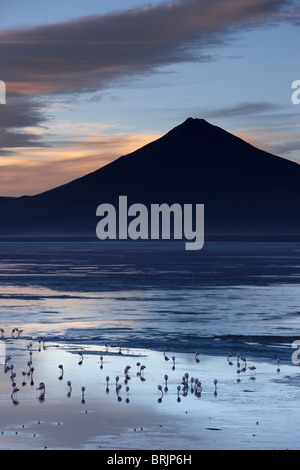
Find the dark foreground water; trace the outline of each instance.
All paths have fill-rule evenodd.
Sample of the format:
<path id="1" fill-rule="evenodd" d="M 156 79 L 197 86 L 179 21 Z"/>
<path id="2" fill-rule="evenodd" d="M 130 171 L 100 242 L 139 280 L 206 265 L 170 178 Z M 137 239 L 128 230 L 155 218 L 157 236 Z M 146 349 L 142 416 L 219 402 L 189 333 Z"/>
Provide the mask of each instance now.
<path id="1" fill-rule="evenodd" d="M 168 346 L 171 351 L 199 351 L 212 354 L 243 353 L 262 357 L 290 359 L 292 352 L 291 343 L 300 337 L 299 323 L 300 315 L 300 244 L 292 242 L 207 242 L 199 252 L 185 252 L 183 244 L 151 243 L 138 244 L 128 243 L 110 245 L 99 241 L 88 242 L 0 242 L 0 327 L 4 328 L 6 337 L 11 334 L 11 329 L 16 327 L 23 330 L 22 336 L 45 337 L 49 340 L 116 346 L 120 341 L 123 346 L 161 350 Z"/>

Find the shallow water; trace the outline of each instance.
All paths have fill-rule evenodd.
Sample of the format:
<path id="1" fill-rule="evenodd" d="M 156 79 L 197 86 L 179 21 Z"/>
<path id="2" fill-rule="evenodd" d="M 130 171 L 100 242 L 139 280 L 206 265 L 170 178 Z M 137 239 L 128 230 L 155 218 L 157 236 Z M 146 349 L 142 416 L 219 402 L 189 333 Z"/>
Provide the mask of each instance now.
<path id="1" fill-rule="evenodd" d="M 297 243 L 207 243 L 200 252 L 186 252 L 181 244 L 129 244 L 107 245 L 100 242 L 46 243 L 0 243 L 0 327 L 6 331 L 0 342 L 0 399 L 1 421 L 0 448 L 161 449 L 299 449 L 300 388 L 299 366 L 292 363 L 292 342 L 299 338 L 300 291 L 299 286 L 300 248 Z M 185 396 L 181 388 L 179 402 L 177 388 L 186 372 L 202 381 L 203 390 L 200 398 L 189 390 Z M 11 369 L 2 368 L 7 353 L 12 357 L 19 392 L 12 396 Z M 30 385 L 30 377 L 26 376 L 26 386 L 21 382 L 31 350 L 33 352 L 34 384 Z M 236 353 L 247 357 L 247 365 L 256 365 L 254 376 L 248 368 L 245 373 L 238 373 Z M 168 389 L 161 402 L 157 384 L 163 385 L 166 372 L 169 376 Z M 129 364 L 131 368 L 128 396 L 125 389 L 124 367 Z M 146 364 L 144 380 L 136 374 L 136 361 Z M 116 375 L 120 376 L 122 388 L 119 402 L 113 381 Z M 41 401 L 37 387 L 40 381 L 46 382 L 46 398 Z M 218 378 L 218 395 L 214 395 L 214 378 Z M 72 394 L 68 396 L 67 379 L 72 381 Z M 106 375 L 110 376 L 110 392 L 106 392 Z M 81 385 L 86 387 L 84 404 L 81 395 Z M 84 350 L 84 359 L 81 365 L 78 350 Z M 64 376 L 60 377 L 59 363 L 64 364 Z M 201 359 L 199 364 L 194 360 L 197 349 Z M 176 368 L 172 368 L 172 355 L 176 355 Z M 232 353 L 232 367 L 227 360 L 228 353 Z M 39 343 L 38 338 L 44 338 L 46 347 Z M 28 336 L 32 336 L 32 347 L 28 346 Z M 276 360 L 281 359 L 279 372 Z M 162 352 L 169 347 L 166 358 Z M 100 353 L 104 357 L 101 369 Z"/>
<path id="2" fill-rule="evenodd" d="M 248 358 L 248 365 L 257 365 L 254 373 L 248 368 L 243 372 L 237 373 L 237 358 L 232 357 L 233 365 L 229 364 L 226 357 L 200 355 L 200 363 L 196 361 L 193 353 L 176 353 L 175 363 L 161 352 L 138 349 L 124 349 L 121 355 L 117 349 L 110 348 L 107 353 L 103 347 L 79 344 L 48 343 L 44 347 L 36 341 L 17 339 L 5 339 L 6 351 L 11 357 L 9 364 L 14 364 L 15 378 L 19 391 L 11 396 L 12 388 L 11 369 L 0 366 L 0 406 L 1 412 L 0 449 L 156 449 L 160 450 L 205 449 L 299 449 L 300 385 L 298 367 L 286 364 L 280 366 Z M 29 371 L 26 363 L 30 357 L 34 366 L 34 373 L 21 376 L 21 371 Z M 201 379 L 202 389 L 200 395 L 195 393 L 195 382 L 192 377 Z M 45 384 L 45 393 L 42 398 L 38 386 L 42 380 Z M 182 377 L 188 372 L 188 388 L 184 390 Z M 127 380 L 123 371 L 127 364 L 131 366 Z M 147 367 L 139 375 L 138 361 Z M 119 393 L 116 392 L 116 376 L 122 387 Z M 214 382 L 215 377 L 218 381 L 216 394 Z M 162 385 L 162 393 L 156 387 Z M 70 379 L 72 390 L 67 386 Z M 85 386 L 84 396 L 80 389 Z M 169 378 L 165 384 L 165 373 Z M 109 378 L 108 386 L 106 380 L 107 374 Z"/>
<path id="3" fill-rule="evenodd" d="M 183 244 L 151 243 L 137 244 L 129 243 L 107 244 L 99 242 L 1 242 L 0 247 L 0 325 L 9 336 L 12 326 L 23 330 L 22 335 L 46 336 L 49 341 L 78 342 L 116 345 L 120 341 L 124 346 L 160 350 L 167 346 L 176 351 L 194 351 L 198 349 L 207 354 L 222 354 L 234 352 L 272 358 L 279 356 L 290 361 L 292 342 L 300 337 L 299 325 L 300 305 L 300 247 L 298 243 L 268 242 L 207 242 L 199 252 L 186 252 Z"/>

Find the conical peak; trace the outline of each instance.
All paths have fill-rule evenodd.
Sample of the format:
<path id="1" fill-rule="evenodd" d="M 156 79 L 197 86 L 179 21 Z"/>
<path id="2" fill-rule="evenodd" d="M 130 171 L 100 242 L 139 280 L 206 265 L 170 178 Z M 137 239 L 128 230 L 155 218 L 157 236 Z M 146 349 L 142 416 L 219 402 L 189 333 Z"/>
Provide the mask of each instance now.
<path id="1" fill-rule="evenodd" d="M 164 136 L 170 139 L 174 140 L 183 139 L 187 139 L 187 140 L 191 139 L 208 138 L 215 134 L 219 129 L 218 127 L 213 125 L 209 123 L 204 119 L 194 118 L 190 117 L 179 125 L 175 127 Z"/>
<path id="2" fill-rule="evenodd" d="M 214 127 L 204 119 L 190 117 L 184 121 L 181 125 L 177 126 L 177 128 L 183 127 L 184 128 L 198 129 L 198 130 L 209 127 Z"/>
<path id="3" fill-rule="evenodd" d="M 199 118 L 195 118 L 189 117 L 183 123 L 183 125 L 195 125 L 193 124 L 200 125 L 208 125 L 209 123 L 204 119 Z"/>

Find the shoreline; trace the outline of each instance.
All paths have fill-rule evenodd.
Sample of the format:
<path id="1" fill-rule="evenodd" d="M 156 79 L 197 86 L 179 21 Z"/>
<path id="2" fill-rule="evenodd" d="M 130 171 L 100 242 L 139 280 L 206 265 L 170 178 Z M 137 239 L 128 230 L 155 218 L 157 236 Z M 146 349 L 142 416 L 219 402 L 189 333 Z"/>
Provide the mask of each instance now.
<path id="1" fill-rule="evenodd" d="M 236 356 L 231 357 L 233 364 L 229 365 L 226 356 L 199 355 L 200 363 L 196 361 L 193 353 L 176 353 L 174 370 L 171 351 L 167 352 L 168 361 L 163 352 L 133 349 L 124 349 L 120 355 L 117 348 L 105 354 L 105 346 L 81 346 L 83 354 L 79 355 L 77 345 L 50 343 L 38 350 L 38 343 L 34 340 L 30 349 L 26 340 L 18 338 L 10 341 L 16 384 L 19 389 L 14 400 L 10 396 L 12 389 L 10 375 L 12 370 L 1 371 L 0 406 L 1 416 L 0 449 L 107 450 L 188 450 L 291 449 L 299 448 L 298 439 L 295 435 L 296 424 L 300 415 L 300 381 L 297 367 L 287 363 L 280 365 L 280 372 L 277 364 L 248 358 L 248 366 L 255 365 L 256 371 L 247 370 L 243 373 L 237 373 Z M 202 390 L 200 397 L 191 391 L 191 382 L 185 392 L 181 379 L 186 373 L 201 380 Z M 20 377 L 31 352 L 34 369 L 33 376 L 34 384 L 30 385 L 29 376 L 25 378 L 27 385 L 20 385 Z M 46 385 L 44 400 L 40 400 L 40 391 L 36 390 L 41 381 Z M 122 389 L 116 394 L 115 378 L 118 374 Z M 138 374 L 137 361 L 146 366 L 142 376 Z M 125 384 L 124 368 L 130 364 L 129 378 Z M 168 375 L 168 392 L 164 390 L 164 374 Z M 68 395 L 68 380 L 72 381 L 72 393 Z M 108 393 L 106 379 L 108 374 L 110 378 Z M 215 377 L 218 381 L 216 395 L 214 381 Z M 85 387 L 83 403 L 81 386 Z M 157 389 L 158 384 L 162 386 L 163 394 Z M 60 363 L 64 370 L 61 376 Z M 275 432 L 280 427 L 281 433 Z"/>

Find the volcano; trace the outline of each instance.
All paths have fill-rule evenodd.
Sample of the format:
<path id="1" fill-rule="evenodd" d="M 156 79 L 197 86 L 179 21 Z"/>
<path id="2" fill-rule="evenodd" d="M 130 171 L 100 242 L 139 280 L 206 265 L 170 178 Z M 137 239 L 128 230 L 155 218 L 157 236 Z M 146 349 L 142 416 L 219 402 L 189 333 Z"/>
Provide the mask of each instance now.
<path id="1" fill-rule="evenodd" d="M 233 235 L 296 236 L 300 235 L 300 165 L 288 160 L 261 150 L 224 130 L 201 119 L 189 118 L 160 138 L 127 155 L 123 156 L 103 167 L 71 182 L 34 196 L 24 196 L 16 198 L 0 198 L 0 212 L 1 218 L 0 237 L 87 237 L 96 238 L 96 210 L 99 204 L 106 203 L 117 205 L 120 195 L 126 195 L 129 204 L 140 203 L 147 205 L 155 203 L 205 204 L 205 235 Z"/>

